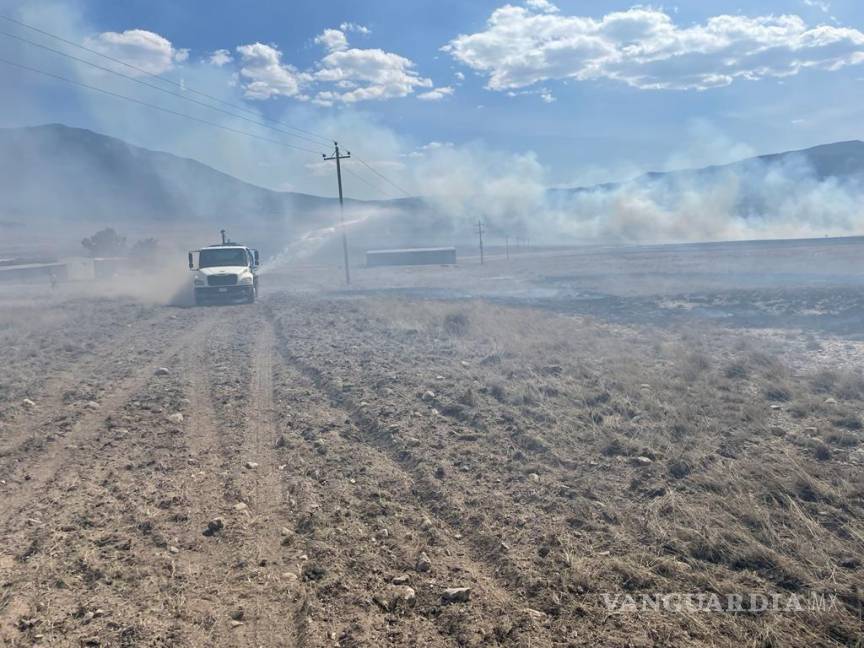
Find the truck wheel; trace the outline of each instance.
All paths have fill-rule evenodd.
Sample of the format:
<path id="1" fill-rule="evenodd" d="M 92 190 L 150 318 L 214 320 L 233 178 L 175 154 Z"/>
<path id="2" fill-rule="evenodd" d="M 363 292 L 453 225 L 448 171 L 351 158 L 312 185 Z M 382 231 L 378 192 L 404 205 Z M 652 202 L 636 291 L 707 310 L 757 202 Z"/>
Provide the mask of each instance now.
<path id="1" fill-rule="evenodd" d="M 250 288 L 247 297 L 246 302 L 250 304 L 254 303 L 256 299 L 256 292 L 257 292 L 254 288 Z"/>

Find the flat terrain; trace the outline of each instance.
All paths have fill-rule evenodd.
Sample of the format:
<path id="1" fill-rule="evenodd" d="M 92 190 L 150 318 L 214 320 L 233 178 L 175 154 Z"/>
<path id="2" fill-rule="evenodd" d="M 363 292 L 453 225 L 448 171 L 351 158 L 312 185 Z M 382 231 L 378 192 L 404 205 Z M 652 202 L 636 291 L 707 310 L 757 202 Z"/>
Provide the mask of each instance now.
<path id="1" fill-rule="evenodd" d="M 298 268 L 264 273 L 262 298 L 256 305 L 185 308 L 62 285 L 56 293 L 5 286 L 0 296 L 0 645 L 223 646 L 860 646 L 864 630 L 864 430 L 864 326 L 859 244 L 830 250 L 785 248 L 770 261 L 761 250 L 650 249 L 494 256 L 482 269 L 470 258 L 459 268 L 357 270 L 352 290 L 338 289 L 338 269 Z M 731 612 L 610 609 L 609 599 L 679 593 L 800 596 L 805 609 Z"/>

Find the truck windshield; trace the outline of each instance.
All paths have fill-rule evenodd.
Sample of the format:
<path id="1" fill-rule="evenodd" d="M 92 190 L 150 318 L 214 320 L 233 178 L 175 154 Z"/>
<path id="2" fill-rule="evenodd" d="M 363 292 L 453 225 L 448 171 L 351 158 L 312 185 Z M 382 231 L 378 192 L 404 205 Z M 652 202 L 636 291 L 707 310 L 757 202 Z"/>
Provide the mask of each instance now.
<path id="1" fill-rule="evenodd" d="M 241 248 L 233 249 L 220 249 L 204 249 L 200 251 L 199 260 L 199 268 L 226 266 L 248 266 L 248 259 L 245 250 Z"/>

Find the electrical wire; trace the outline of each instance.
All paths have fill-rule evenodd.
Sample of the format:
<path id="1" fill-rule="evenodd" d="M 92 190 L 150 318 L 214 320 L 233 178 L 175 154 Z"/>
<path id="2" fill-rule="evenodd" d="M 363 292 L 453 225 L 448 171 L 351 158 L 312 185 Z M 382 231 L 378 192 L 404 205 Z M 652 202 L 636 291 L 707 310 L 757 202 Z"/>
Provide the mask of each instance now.
<path id="1" fill-rule="evenodd" d="M 286 143 L 259 137 L 259 136 L 234 129 L 229 129 L 218 124 L 195 118 L 184 114 L 169 110 L 159 106 L 149 104 L 133 98 L 129 98 L 122 95 L 93 86 L 62 77 L 58 75 L 1 59 L 1 62 L 19 67 L 26 70 L 49 76 L 93 90 L 106 93 L 118 98 L 123 98 L 145 106 L 155 108 L 178 116 L 182 116 L 210 125 L 237 133 L 246 135 L 274 143 L 283 144 L 287 146 L 291 146 Z M 377 192 L 388 193 L 379 185 L 375 185 L 357 173 L 348 168 L 343 168 L 345 172 Z M 317 153 L 316 151 L 292 146 L 294 148 L 308 152 Z M 100 66 L 94 66 L 110 72 L 114 72 Z M 156 87 L 149 84 L 144 84 L 150 87 Z M 230 115 L 231 113 L 219 110 Z M 5 34 L 4 32 L 0 31 L 0 34 Z M 70 57 L 77 60 L 77 57 Z M 155 89 L 163 90 L 160 87 Z M 169 91 L 169 94 L 176 94 Z M 127 75 L 120 75 L 125 77 Z"/>
<path id="2" fill-rule="evenodd" d="M 12 38 L 95 68 L 99 70 L 113 74 L 148 88 L 153 89 L 220 113 L 285 134 L 292 137 L 304 140 L 319 146 L 319 142 L 303 135 L 298 135 L 282 129 L 276 128 L 272 125 L 231 112 L 153 84 L 123 73 L 94 63 L 67 53 L 13 34 L 0 30 L 0 35 Z"/>
<path id="3" fill-rule="evenodd" d="M 226 131 L 290 148 L 313 154 L 320 155 L 320 151 L 310 149 L 298 146 L 281 141 L 264 137 L 229 127 L 207 120 L 195 117 L 118 93 L 94 86 L 49 72 L 5 59 L 0 58 L 0 63 L 49 77 L 87 89 L 157 110 L 207 125 Z"/>
<path id="4" fill-rule="evenodd" d="M 227 101 L 151 72 L 145 69 L 99 51 L 88 47 L 2 14 L 0 14 L 0 18 L 17 25 L 31 30 L 43 35 L 124 66 L 142 74 L 152 77 L 180 88 L 185 91 L 201 96 L 221 104 L 226 105 L 246 113 L 258 115 L 257 113 L 239 104 Z M 269 119 L 291 130 L 315 137 L 329 144 L 334 139 L 311 131 L 297 127 L 280 120 Z"/>
<path id="5" fill-rule="evenodd" d="M 402 193 L 407 197 L 413 197 L 412 194 L 394 182 L 390 180 L 385 176 L 372 167 L 371 165 L 361 158 L 354 156 L 354 158 L 379 177 L 389 184 L 394 187 Z"/>
<path id="6" fill-rule="evenodd" d="M 386 191 L 382 191 L 382 187 L 380 185 L 376 186 L 360 175 L 348 168 L 343 165 L 342 171 L 358 180 L 375 191 L 378 192 L 387 193 Z"/>
<path id="7" fill-rule="evenodd" d="M 200 96 L 242 112 L 260 117 L 258 113 L 240 104 L 230 102 L 151 72 L 140 67 L 98 51 L 6 15 L 0 14 L 0 18 L 7 21 L 131 69 L 137 72 L 175 86 L 186 92 Z M 143 81 L 139 79 L 85 60 L 70 54 L 7 32 L 0 32 L 0 34 L 16 39 L 116 75 L 148 87 L 225 114 L 315 144 L 320 143 L 307 137 L 290 133 L 263 122 L 232 113 Z M 102 89 L 8 61 L 4 60 L 2 62 L 41 74 L 45 74 L 76 85 L 131 101 L 226 130 L 266 141 L 278 143 L 272 140 L 186 115 Z M 297 127 L 280 120 L 265 117 L 267 120 L 296 132 L 316 138 L 329 145 L 333 139 L 311 131 Z M 370 163 L 356 156 L 357 160 L 374 174 L 406 196 L 412 198 L 412 194 L 377 170 Z M 285 143 L 283 145 L 300 150 L 310 151 L 301 147 Z M 355 172 L 353 177 L 360 178 Z"/>

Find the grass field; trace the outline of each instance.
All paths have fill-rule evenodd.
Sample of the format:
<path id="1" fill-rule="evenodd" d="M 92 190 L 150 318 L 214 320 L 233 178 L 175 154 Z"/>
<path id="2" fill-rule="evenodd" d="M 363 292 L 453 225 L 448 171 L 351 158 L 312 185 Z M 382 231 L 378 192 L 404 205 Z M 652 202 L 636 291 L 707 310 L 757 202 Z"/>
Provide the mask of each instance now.
<path id="1" fill-rule="evenodd" d="M 0 296 L 0 342 L 5 360 L 0 389 L 0 642 L 11 645 L 476 646 L 861 646 L 864 593 L 864 408 L 862 274 L 854 265 L 861 242 L 752 247 L 539 251 L 449 268 L 355 270 L 352 289 L 338 288 L 338 268 L 291 268 L 264 274 L 262 299 L 253 306 L 182 308 L 89 287 L 5 288 Z M 738 611 L 642 604 L 643 600 L 685 595 L 743 603 Z"/>

